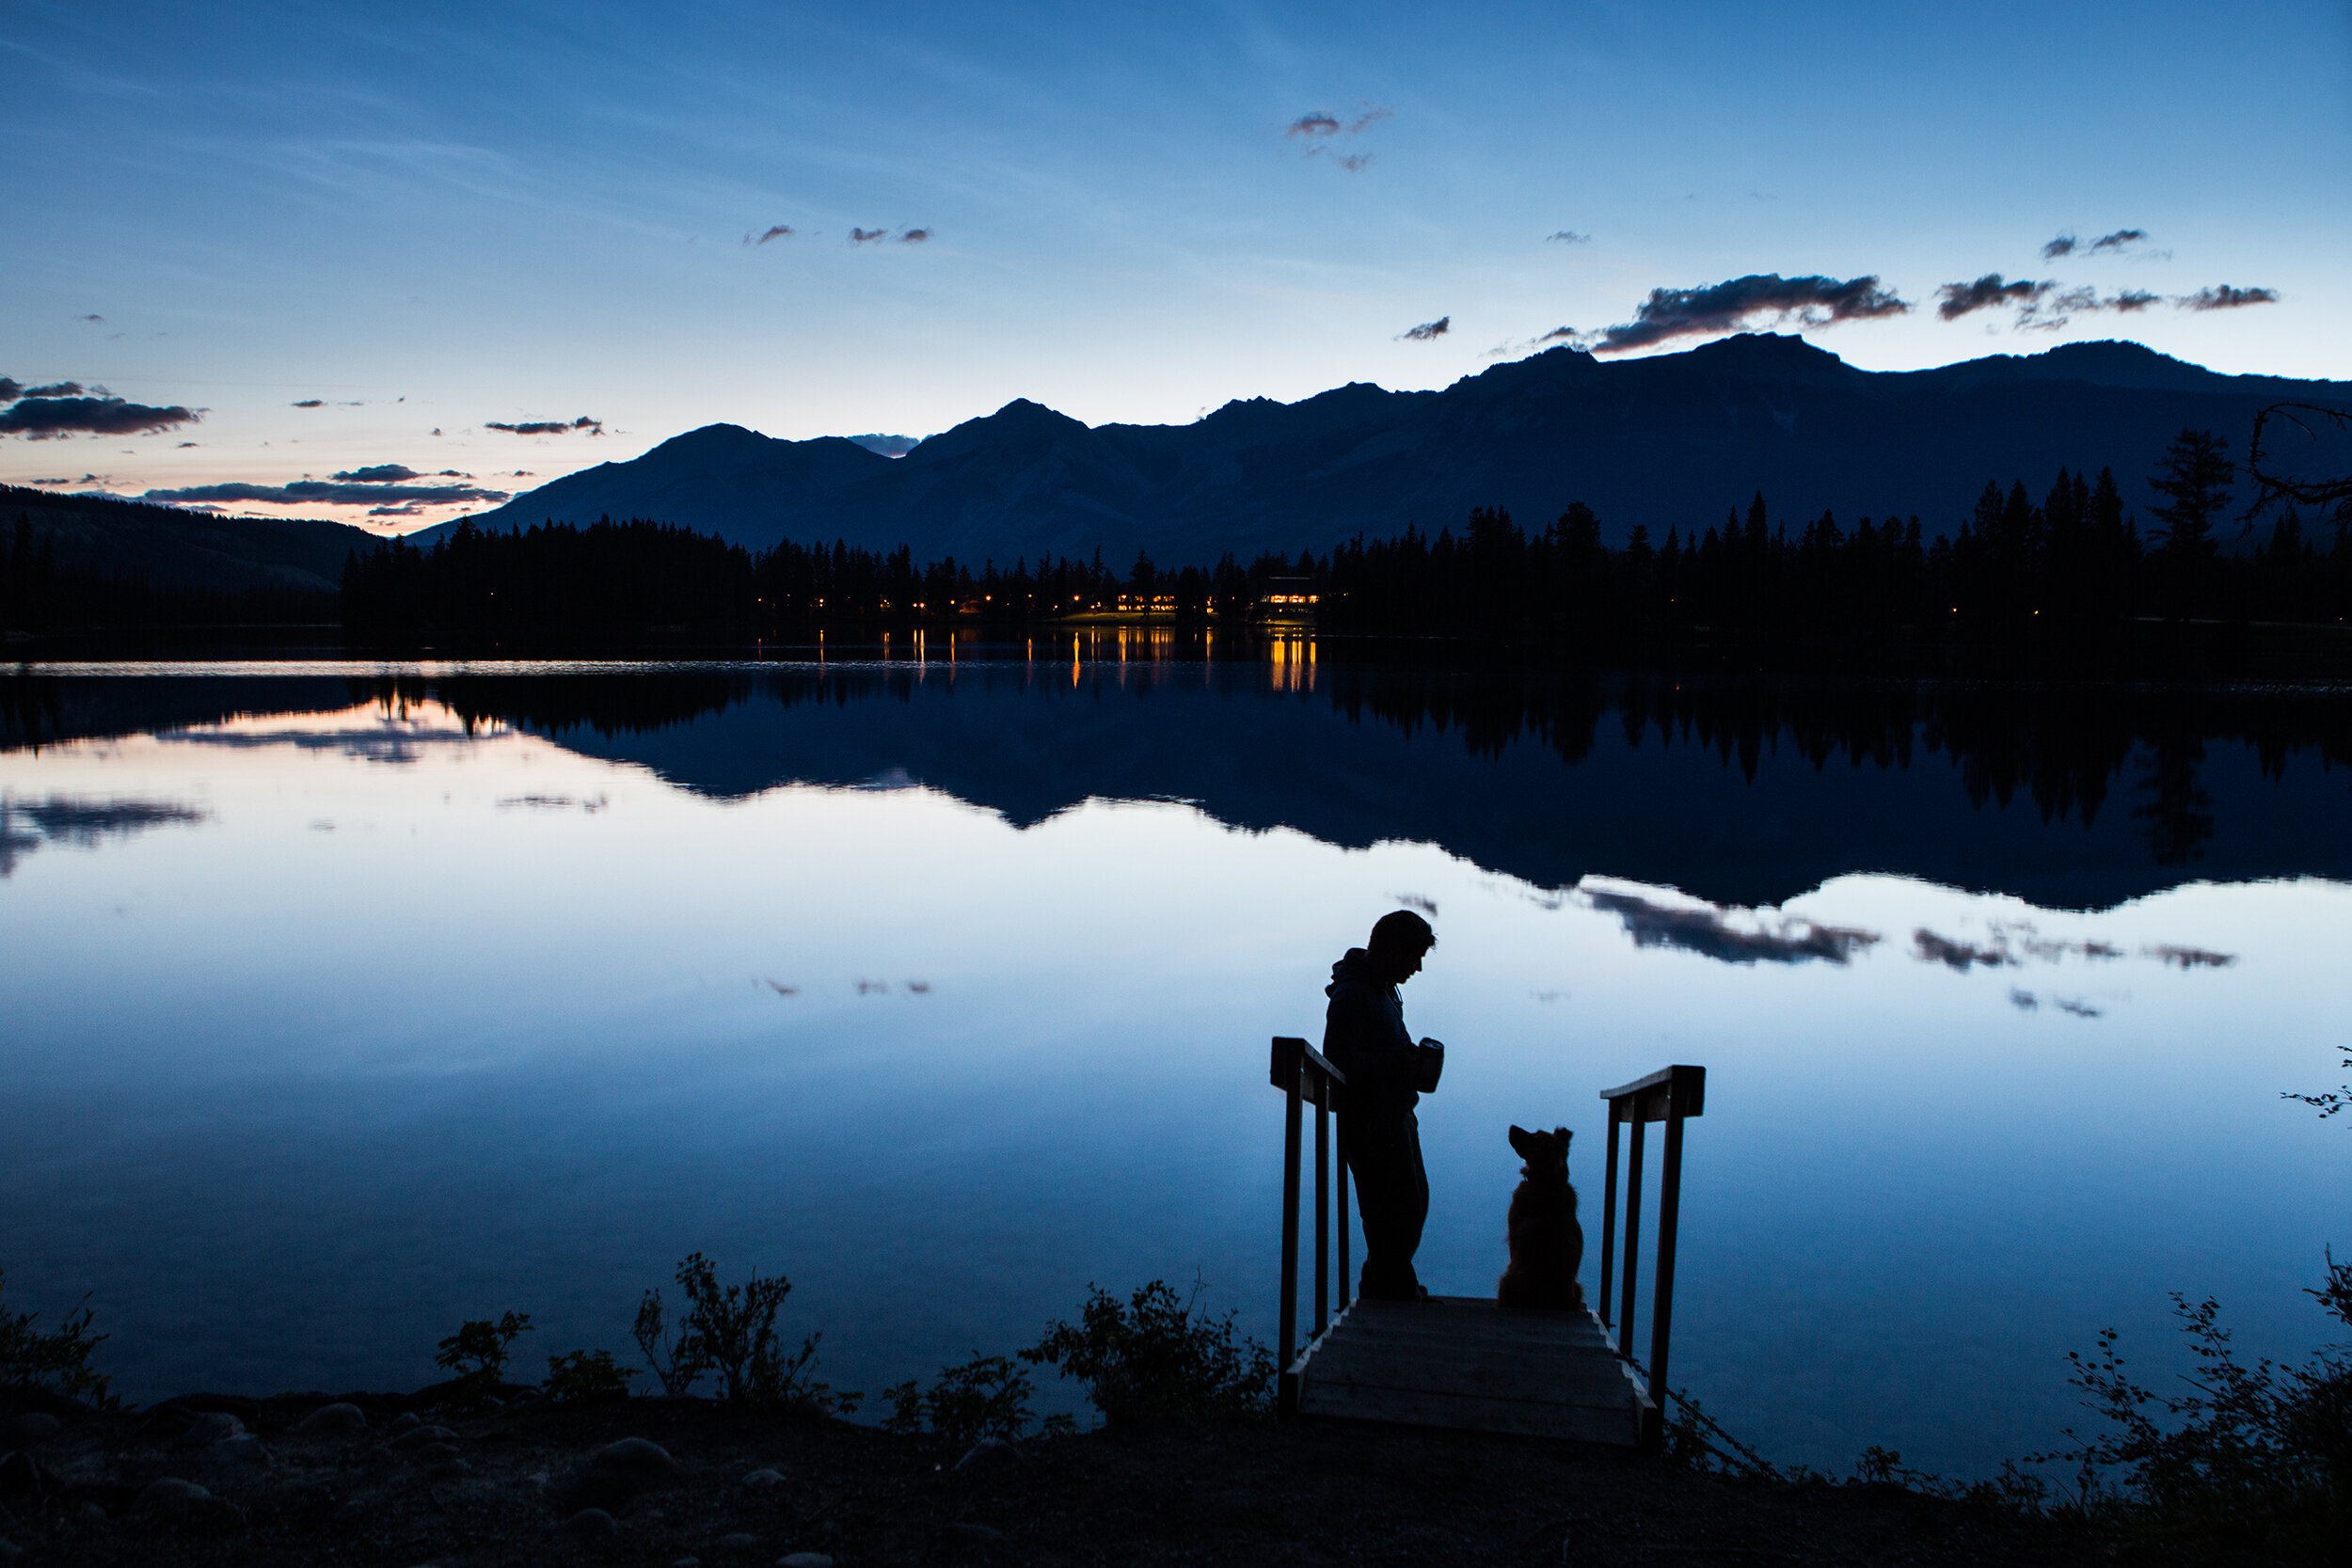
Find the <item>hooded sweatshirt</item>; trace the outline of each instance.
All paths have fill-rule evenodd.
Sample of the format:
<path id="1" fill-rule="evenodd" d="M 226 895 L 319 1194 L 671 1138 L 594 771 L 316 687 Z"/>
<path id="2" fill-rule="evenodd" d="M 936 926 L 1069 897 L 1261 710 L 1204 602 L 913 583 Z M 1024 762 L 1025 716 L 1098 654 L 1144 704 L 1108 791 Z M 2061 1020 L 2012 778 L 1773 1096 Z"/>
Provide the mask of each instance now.
<path id="1" fill-rule="evenodd" d="M 1418 1047 L 1405 1027 L 1397 987 L 1378 977 L 1366 949 L 1352 948 L 1333 966 L 1322 1053 L 1347 1077 L 1342 1105 L 1356 1117 L 1381 1119 L 1409 1114 L 1420 1098 L 1412 1085 L 1416 1078 Z"/>

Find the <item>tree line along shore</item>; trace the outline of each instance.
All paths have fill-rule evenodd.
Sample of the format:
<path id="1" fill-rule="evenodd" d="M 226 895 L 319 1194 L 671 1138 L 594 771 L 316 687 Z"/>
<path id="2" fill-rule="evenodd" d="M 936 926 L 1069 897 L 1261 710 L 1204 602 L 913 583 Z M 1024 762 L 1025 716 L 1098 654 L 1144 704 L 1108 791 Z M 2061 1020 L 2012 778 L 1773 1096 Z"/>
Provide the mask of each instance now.
<path id="1" fill-rule="evenodd" d="M 787 641 L 826 626 L 953 626 L 996 630 L 1115 618 L 1216 627 L 1307 626 L 1338 635 L 1434 636 L 1612 655 L 1648 648 L 1891 645 L 1953 650 L 2023 648 L 2112 658 L 2118 650 L 2257 638 L 2315 662 L 2333 663 L 2352 620 L 2352 511 L 2340 504 L 2307 521 L 2290 496 L 2233 513 L 2238 470 L 2220 437 L 2185 429 L 2133 499 L 2114 474 L 2061 470 L 2038 497 L 2022 482 L 1988 483 L 1969 516 L 1940 534 L 1912 515 L 1777 518 L 1762 493 L 1715 521 L 1604 543 L 1605 521 L 1580 501 L 1534 530 L 1498 508 L 1473 508 L 1460 524 L 1237 561 L 1164 565 L 1142 553 L 1120 571 L 1101 557 L 916 562 L 911 550 L 788 540 L 757 552 L 712 534 L 642 517 L 490 531 L 462 523 L 423 547 L 398 539 L 349 552 L 337 588 L 183 589 L 137 575 L 62 568 L 22 512 L 0 562 L 0 629 L 39 636 L 95 627 L 286 622 L 338 626 L 360 644 Z"/>

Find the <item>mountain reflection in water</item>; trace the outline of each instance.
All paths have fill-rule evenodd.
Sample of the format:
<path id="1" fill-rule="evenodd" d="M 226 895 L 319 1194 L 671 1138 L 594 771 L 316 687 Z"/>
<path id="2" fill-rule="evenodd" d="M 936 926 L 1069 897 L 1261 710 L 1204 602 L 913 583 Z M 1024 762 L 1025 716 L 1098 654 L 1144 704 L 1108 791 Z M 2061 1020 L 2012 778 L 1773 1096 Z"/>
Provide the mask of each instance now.
<path id="1" fill-rule="evenodd" d="M 676 667 L 310 666 L 28 673 L 0 679 L 0 946 L 11 1092 L 0 1098 L 0 1189 L 11 1303 L 48 1312 L 92 1295 L 123 1392 L 417 1386 L 456 1322 L 530 1310 L 548 1351 L 621 1343 L 634 1304 L 687 1250 L 793 1276 L 792 1332 L 823 1329 L 828 1380 L 869 1389 L 1028 1341 L 1084 1290 L 1203 1275 L 1211 1308 L 1271 1334 L 1279 1100 L 1264 1085 L 1265 1039 L 1317 1028 L 1330 960 L 1399 903 L 1431 914 L 1444 944 L 1406 1001 L 1412 1021 L 1454 1044 L 1445 1089 L 1422 1107 L 1436 1200 L 1421 1259 L 1434 1289 L 1485 1291 L 1502 1266 L 1514 1121 L 1600 1133 L 1596 1088 L 1674 1060 L 1707 1063 L 1711 1094 L 1686 1165 L 1675 1359 L 1709 1408 L 1776 1458 L 1844 1467 L 1866 1441 L 1979 1475 L 2077 1418 L 2062 1358 L 2112 1322 L 2157 1355 L 2168 1290 L 2217 1293 L 2255 1354 L 2308 1350 L 2306 1284 L 2351 1207 L 2337 1129 L 2279 1093 L 2333 1084 L 2352 895 L 2344 708 L 2336 692 L 1682 679 L 1354 666 L 1303 642 L 1279 660 L 948 660 Z"/>
<path id="2" fill-rule="evenodd" d="M 868 787 L 927 784 L 1029 826 L 1089 799 L 1184 800 L 1232 827 L 1297 829 L 1342 847 L 1395 840 L 1434 843 L 1490 869 L 1555 888 L 1598 874 L 1678 888 L 1721 905 L 1775 906 L 1843 872 L 1891 871 L 1969 890 L 2014 893 L 2047 907 L 2103 908 L 2184 880 L 2352 876 L 2352 706 L 2335 688 L 2236 689 L 1602 676 L 1302 663 L 1295 655 L 1269 665 L 1245 662 L 976 660 L 550 673 L 116 679 L 15 676 L 0 717 L 7 746 L 211 723 L 240 714 L 337 710 L 366 700 L 390 710 L 432 697 L 473 725 L 509 723 L 589 756 L 642 764 L 676 786 L 727 800 L 791 783 Z M 417 739 L 390 734 L 377 741 L 396 761 Z"/>

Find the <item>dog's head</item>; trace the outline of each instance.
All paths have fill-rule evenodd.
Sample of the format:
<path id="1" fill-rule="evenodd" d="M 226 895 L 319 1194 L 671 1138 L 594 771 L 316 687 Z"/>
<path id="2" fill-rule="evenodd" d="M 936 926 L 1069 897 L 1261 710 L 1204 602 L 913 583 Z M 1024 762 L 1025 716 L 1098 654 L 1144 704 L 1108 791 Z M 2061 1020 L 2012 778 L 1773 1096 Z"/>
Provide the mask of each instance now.
<path id="1" fill-rule="evenodd" d="M 1573 1132 L 1564 1127 L 1549 1132 L 1530 1132 L 1514 1124 L 1509 1130 L 1510 1144 L 1525 1162 L 1524 1174 L 1532 1180 L 1549 1178 L 1565 1180 L 1568 1150 Z"/>

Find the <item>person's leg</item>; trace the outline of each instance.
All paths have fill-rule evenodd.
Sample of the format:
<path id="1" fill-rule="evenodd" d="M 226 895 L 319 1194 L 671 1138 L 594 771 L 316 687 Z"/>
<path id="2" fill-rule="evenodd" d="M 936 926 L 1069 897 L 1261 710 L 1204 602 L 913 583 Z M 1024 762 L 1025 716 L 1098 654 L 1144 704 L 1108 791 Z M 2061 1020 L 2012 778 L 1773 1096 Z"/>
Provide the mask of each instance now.
<path id="1" fill-rule="evenodd" d="M 1409 1121 L 1385 1120 L 1349 1126 L 1346 1134 L 1347 1164 L 1354 1178 L 1358 1209 L 1364 1238 L 1364 1259 L 1359 1276 L 1359 1292 L 1375 1300 L 1416 1297 L 1420 1291 L 1410 1265 L 1426 1209 L 1425 1178 L 1421 1177 L 1417 1140 Z"/>
<path id="2" fill-rule="evenodd" d="M 1405 1210 L 1399 1218 L 1397 1236 L 1401 1257 L 1398 1260 L 1400 1285 L 1412 1296 L 1425 1295 L 1412 1263 L 1422 1238 L 1430 1204 L 1430 1192 L 1419 1138 L 1417 1117 L 1408 1115 L 1405 1121 L 1405 1144 L 1408 1160 L 1406 1175 Z"/>

